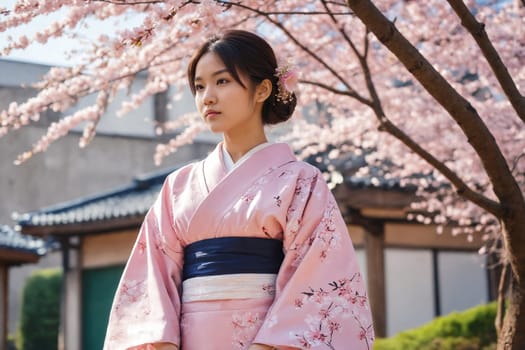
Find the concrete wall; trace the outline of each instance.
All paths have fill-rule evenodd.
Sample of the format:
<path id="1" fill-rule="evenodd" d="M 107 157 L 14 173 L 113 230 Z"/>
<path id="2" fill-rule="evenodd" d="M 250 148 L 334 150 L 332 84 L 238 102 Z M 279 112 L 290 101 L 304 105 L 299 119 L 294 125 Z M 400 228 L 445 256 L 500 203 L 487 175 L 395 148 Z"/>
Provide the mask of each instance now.
<path id="1" fill-rule="evenodd" d="M 154 165 L 153 156 L 157 140 L 117 137 L 98 135 L 87 148 L 81 150 L 78 146 L 79 134 L 69 135 L 58 141 L 42 154 L 38 154 L 20 166 L 12 165 L 19 153 L 30 148 L 32 143 L 46 130 L 36 127 L 27 127 L 0 138 L 0 161 L 2 165 L 2 175 L 0 179 L 0 187 L 3 199 L 0 204 L 0 222 L 9 223 L 13 211 L 21 213 L 59 202 L 71 200 L 81 196 L 91 195 L 128 184 L 134 175 L 156 171 L 164 167 L 169 167 L 192 158 L 201 158 L 211 146 L 197 144 L 181 148 L 177 153 L 165 161 L 159 169 Z"/>

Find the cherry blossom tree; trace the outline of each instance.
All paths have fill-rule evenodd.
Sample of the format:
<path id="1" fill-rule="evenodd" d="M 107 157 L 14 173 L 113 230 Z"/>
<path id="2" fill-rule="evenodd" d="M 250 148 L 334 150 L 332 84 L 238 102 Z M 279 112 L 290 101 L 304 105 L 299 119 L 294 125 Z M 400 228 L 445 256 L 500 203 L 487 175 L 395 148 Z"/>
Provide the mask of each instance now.
<path id="1" fill-rule="evenodd" d="M 147 83 L 141 91 L 130 94 L 118 113 L 123 115 L 137 107 L 152 95 L 171 89 L 175 102 L 185 88 L 188 56 L 210 35 L 224 28 L 241 28 L 256 31 L 272 43 L 284 63 L 291 57 L 302 72 L 298 94 L 303 107 L 288 126 L 291 130 L 284 138 L 304 157 L 335 147 L 327 156 L 337 158 L 342 152 L 365 153 L 367 164 L 358 171 L 364 175 L 388 160 L 390 165 L 382 175 L 386 179 L 397 179 L 405 186 L 416 184 L 421 201 L 413 205 L 413 219 L 440 227 L 451 223 L 469 238 L 476 234 L 484 235 L 487 251 L 498 250 L 510 277 L 507 312 L 496 321 L 499 333 L 498 349 L 525 349 L 525 333 L 518 330 L 525 328 L 525 203 L 524 199 L 525 165 L 525 99 L 522 92 L 525 87 L 525 9 L 522 1 L 430 0 L 426 1 L 392 0 L 373 1 L 361 0 L 283 0 L 279 1 L 177 0 L 18 0 L 12 9 L 0 8 L 0 32 L 31 23 L 35 18 L 60 11 L 68 12 L 34 37 L 21 36 L 12 38 L 0 48 L 2 55 L 25 48 L 35 42 L 44 44 L 54 37 L 79 35 L 87 18 L 100 21 L 132 17 L 139 18 L 140 24 L 132 28 L 123 27 L 85 46 L 80 63 L 71 67 L 55 67 L 36 85 L 39 94 L 21 104 L 12 103 L 7 110 L 0 112 L 0 135 L 33 123 L 48 109 L 67 115 L 52 125 L 32 149 L 21 154 L 17 162 L 22 163 L 76 127 L 84 127 L 79 146 L 86 146 L 96 133 L 97 125 L 118 91 L 129 89 L 138 73 L 147 73 Z M 163 131 L 178 130 L 177 136 L 166 144 L 159 145 L 155 156 L 158 162 L 182 145 L 191 141 L 204 127 L 197 115 L 188 114 L 161 126 Z M 72 112 L 68 111 L 86 96 L 95 96 L 93 105 Z M 335 171 L 331 179 L 336 182 L 339 177 Z"/>

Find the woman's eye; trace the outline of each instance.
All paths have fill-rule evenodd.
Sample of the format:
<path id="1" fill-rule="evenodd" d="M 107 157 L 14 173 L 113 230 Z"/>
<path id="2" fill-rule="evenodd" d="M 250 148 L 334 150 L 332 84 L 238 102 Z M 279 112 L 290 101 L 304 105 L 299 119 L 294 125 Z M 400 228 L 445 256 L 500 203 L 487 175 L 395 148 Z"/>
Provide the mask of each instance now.
<path id="1" fill-rule="evenodd" d="M 204 88 L 203 85 L 197 84 L 195 86 L 195 90 L 198 91 L 202 90 Z"/>
<path id="2" fill-rule="evenodd" d="M 219 85 L 225 84 L 229 81 L 227 79 L 223 78 L 219 79 L 217 81 L 218 86 Z"/>

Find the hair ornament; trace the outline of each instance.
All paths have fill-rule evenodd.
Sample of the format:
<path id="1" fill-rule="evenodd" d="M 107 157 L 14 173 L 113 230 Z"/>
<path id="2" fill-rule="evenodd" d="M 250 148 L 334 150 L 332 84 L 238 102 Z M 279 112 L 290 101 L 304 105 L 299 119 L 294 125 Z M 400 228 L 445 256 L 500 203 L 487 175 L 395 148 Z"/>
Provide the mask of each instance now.
<path id="1" fill-rule="evenodd" d="M 287 104 L 292 101 L 293 97 L 293 93 L 297 85 L 299 78 L 299 72 L 296 66 L 290 60 L 285 64 L 277 67 L 275 75 L 278 79 L 277 85 L 278 89 L 276 96 L 277 101 Z"/>

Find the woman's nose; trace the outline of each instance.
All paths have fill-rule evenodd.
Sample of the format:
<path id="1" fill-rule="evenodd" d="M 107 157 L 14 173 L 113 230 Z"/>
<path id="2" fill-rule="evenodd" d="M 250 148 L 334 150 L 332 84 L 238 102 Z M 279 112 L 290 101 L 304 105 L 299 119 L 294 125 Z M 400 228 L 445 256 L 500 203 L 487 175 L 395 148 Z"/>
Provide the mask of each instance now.
<path id="1" fill-rule="evenodd" d="M 216 98 L 215 93 L 211 90 L 213 89 L 206 89 L 203 97 L 203 101 L 205 105 L 210 105 L 216 103 Z"/>

